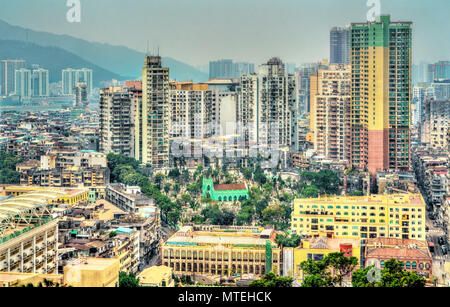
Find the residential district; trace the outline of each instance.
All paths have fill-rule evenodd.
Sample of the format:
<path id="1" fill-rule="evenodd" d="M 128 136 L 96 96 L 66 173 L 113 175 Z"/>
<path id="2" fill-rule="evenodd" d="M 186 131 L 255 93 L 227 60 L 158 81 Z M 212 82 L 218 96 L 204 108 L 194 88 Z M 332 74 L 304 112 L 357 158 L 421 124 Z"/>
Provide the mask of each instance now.
<path id="1" fill-rule="evenodd" d="M 141 80 L 113 81 L 101 90 L 93 86 L 95 70 L 69 68 L 61 71 L 61 83 L 49 85 L 47 69 L 20 59 L 1 59 L 0 86 L 3 100 L 19 102 L 20 108 L 2 109 L 0 122 L 0 287 L 88 287 L 261 286 L 281 284 L 291 286 L 450 286 L 450 259 L 448 255 L 450 220 L 450 61 L 412 65 L 412 22 L 393 20 L 386 14 L 371 22 L 356 22 L 346 27 L 336 27 L 330 30 L 330 59 L 299 66 L 284 63 L 280 58 L 272 57 L 255 69 L 253 64 L 219 60 L 210 62 L 210 80 L 202 83 L 172 80 L 159 55 L 148 55 L 143 59 Z M 72 105 L 58 109 L 44 108 L 59 101 L 70 101 Z M 385 273 L 403 277 L 397 284 L 384 278 Z"/>

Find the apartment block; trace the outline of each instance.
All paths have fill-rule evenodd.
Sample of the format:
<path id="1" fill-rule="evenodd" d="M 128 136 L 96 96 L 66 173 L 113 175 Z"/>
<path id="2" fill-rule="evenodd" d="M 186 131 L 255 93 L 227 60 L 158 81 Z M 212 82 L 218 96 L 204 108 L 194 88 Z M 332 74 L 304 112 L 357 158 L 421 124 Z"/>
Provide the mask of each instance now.
<path id="1" fill-rule="evenodd" d="M 392 22 L 389 16 L 379 16 L 374 22 L 358 23 L 352 23 L 351 37 L 352 93 L 351 121 L 352 129 L 352 164 L 362 169 L 367 168 L 373 175 L 378 171 L 395 169 L 408 171 L 410 167 L 410 152 L 411 88 L 412 22 Z"/>
<path id="2" fill-rule="evenodd" d="M 133 104 L 133 96 L 127 89 L 120 87 L 111 87 L 100 90 L 100 132 L 100 151 L 106 154 L 112 153 L 125 155 L 129 157 L 134 157 L 134 149 Z"/>
<path id="3" fill-rule="evenodd" d="M 162 68 L 161 57 L 157 56 L 146 56 L 143 70 L 142 97 L 142 105 L 136 106 L 135 133 L 135 159 L 144 164 L 149 164 L 157 168 L 169 165 L 169 156 L 170 144 L 169 137 L 170 133 L 169 128 L 170 113 L 169 80 L 169 68 Z"/>
<path id="4" fill-rule="evenodd" d="M 258 74 L 245 75 L 241 77 L 241 98 L 237 110 L 237 119 L 245 128 L 242 135 L 244 143 L 260 146 L 268 146 L 295 148 L 297 140 L 297 98 L 298 100 L 296 76 L 285 73 L 285 66 L 281 60 L 277 58 L 272 58 L 266 63 L 260 66 Z"/>
<path id="5" fill-rule="evenodd" d="M 330 237 L 353 238 L 391 238 L 425 240 L 425 233 L 426 204 L 420 194 L 394 194 L 392 195 L 375 195 L 360 197 L 324 197 L 316 199 L 295 199 L 292 217 L 291 229 L 295 234 L 310 236 L 316 236 L 320 235 Z"/>
<path id="6" fill-rule="evenodd" d="M 311 116 L 314 117 L 314 148 L 317 154 L 331 160 L 344 161 L 350 161 L 351 141 L 350 111 L 351 103 L 351 70 L 350 65 L 339 65 L 333 64 L 327 69 L 319 69 L 317 76 L 318 88 L 317 92 L 314 96 L 314 107 Z"/>

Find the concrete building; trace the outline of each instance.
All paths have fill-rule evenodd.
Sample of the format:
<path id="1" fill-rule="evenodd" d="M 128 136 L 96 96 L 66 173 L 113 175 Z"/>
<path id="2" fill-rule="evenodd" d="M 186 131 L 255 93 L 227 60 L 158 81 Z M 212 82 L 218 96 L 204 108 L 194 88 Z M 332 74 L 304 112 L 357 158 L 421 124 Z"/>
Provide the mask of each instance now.
<path id="1" fill-rule="evenodd" d="M 293 232 L 300 235 L 313 236 L 321 235 L 330 237 L 353 238 L 376 238 L 380 237 L 406 239 L 426 240 L 425 234 L 426 204 L 420 194 L 398 194 L 394 195 L 375 195 L 359 197 L 324 197 L 316 199 L 295 199 L 291 227 Z"/>
<path id="2" fill-rule="evenodd" d="M 23 68 L 15 71 L 15 81 L 14 94 L 21 97 L 21 99 L 27 99 L 31 98 L 32 94 L 32 75 L 31 70 L 30 70 Z"/>
<path id="3" fill-rule="evenodd" d="M 277 58 L 272 58 L 266 63 L 260 66 L 258 74 L 244 75 L 241 79 L 241 98 L 238 105 L 237 120 L 244 128 L 241 134 L 244 144 L 249 144 L 249 147 L 256 146 L 279 148 L 285 147 L 294 149 L 298 146 L 296 137 L 297 131 L 297 87 L 296 76 L 285 73 L 285 67 L 282 61 Z"/>
<path id="4" fill-rule="evenodd" d="M 125 155 L 129 157 L 134 157 L 134 138 L 133 115 L 132 95 L 127 89 L 120 87 L 111 87 L 100 90 L 100 133 L 100 151 L 106 154 L 112 153 Z"/>
<path id="5" fill-rule="evenodd" d="M 447 142 L 447 132 L 450 127 L 450 100 L 440 101 L 429 99 L 425 100 L 420 132 L 421 132 L 421 142 L 428 145 L 432 150 L 447 150 L 449 145 Z"/>
<path id="6" fill-rule="evenodd" d="M 352 54 L 351 58 L 352 70 L 352 106 L 351 110 L 352 132 L 352 165 L 362 169 L 367 168 L 373 174 L 382 170 L 396 169 L 408 171 L 410 167 L 410 151 L 411 143 L 410 138 L 411 96 L 411 64 L 412 22 L 392 22 L 389 16 L 379 16 L 375 22 L 357 23 L 352 23 Z"/>
<path id="7" fill-rule="evenodd" d="M 33 192 L 0 201 L 0 272 L 38 273 L 39 274 L 55 274 L 57 271 L 57 260 L 58 222 L 52 218 L 51 213 L 50 205 L 60 197 L 60 193 L 53 191 L 46 191 L 45 193 Z"/>
<path id="8" fill-rule="evenodd" d="M 75 88 L 73 89 L 74 95 L 74 107 L 77 108 L 83 108 L 87 107 L 89 103 L 88 96 L 88 90 L 86 82 L 77 82 Z"/>
<path id="9" fill-rule="evenodd" d="M 165 266 L 153 266 L 148 268 L 141 272 L 138 276 L 140 285 L 143 287 L 174 287 L 175 283 L 172 276 L 174 271 L 170 268 Z"/>
<path id="10" fill-rule="evenodd" d="M 2 60 L 0 64 L 0 96 L 9 96 L 15 92 L 15 71 L 20 69 L 25 68 L 25 60 Z"/>
<path id="11" fill-rule="evenodd" d="M 35 97 L 47 97 L 50 95 L 49 88 L 49 71 L 45 69 L 40 68 L 38 69 L 34 69 L 32 73 L 31 84 L 32 92 L 32 96 Z"/>
<path id="12" fill-rule="evenodd" d="M 341 28 L 337 27 L 332 28 L 330 32 L 330 64 L 350 64 L 351 36 L 351 30 L 349 26 Z"/>
<path id="13" fill-rule="evenodd" d="M 87 94 L 90 95 L 93 89 L 93 70 L 85 68 L 77 69 L 68 68 L 63 70 L 62 71 L 62 94 L 69 96 L 75 94 L 74 90 L 79 82 L 84 82 L 86 85 Z"/>
<path id="14" fill-rule="evenodd" d="M 365 267 L 374 266 L 381 270 L 385 268 L 385 263 L 390 260 L 394 259 L 403 264 L 405 270 L 410 271 L 414 271 L 420 275 L 428 279 L 432 276 L 432 264 L 433 260 L 426 241 L 406 239 L 376 238 L 376 239 L 367 239 L 364 244 L 365 246 L 364 253 Z"/>
<path id="15" fill-rule="evenodd" d="M 429 64 L 428 67 L 428 79 L 427 81 L 431 83 L 439 79 L 450 79 L 450 61 L 438 61 L 437 63 Z"/>
<path id="16" fill-rule="evenodd" d="M 255 68 L 254 64 L 249 63 L 241 62 L 234 63 L 232 59 L 223 59 L 225 60 L 211 61 L 209 64 L 209 79 L 220 79 L 239 78 L 243 75 L 252 74 L 255 72 Z"/>
<path id="17" fill-rule="evenodd" d="M 79 259 L 74 260 L 64 267 L 64 284 L 74 287 L 118 287 L 119 283 L 119 274 L 120 264 L 118 259 L 94 258 L 84 257 Z"/>
<path id="18" fill-rule="evenodd" d="M 314 117 L 314 149 L 318 155 L 322 156 L 328 159 L 339 161 L 350 161 L 351 141 L 351 128 L 350 119 L 351 97 L 351 67 L 348 65 L 337 65 L 331 64 L 328 69 L 319 69 L 317 75 L 318 81 L 318 91 L 315 95 L 314 107 L 312 111 L 311 117 Z"/>
<path id="19" fill-rule="evenodd" d="M 135 159 L 144 164 L 149 164 L 155 168 L 168 166 L 169 162 L 169 153 L 170 149 L 169 134 L 170 104 L 169 69 L 162 67 L 161 56 L 146 56 L 143 70 L 142 99 L 142 105 L 136 106 L 135 135 Z"/>
<path id="20" fill-rule="evenodd" d="M 359 239 L 339 238 L 330 238 L 321 236 L 317 237 L 307 238 L 302 241 L 300 246 L 296 248 L 283 248 L 283 276 L 288 276 L 294 278 L 294 280 L 303 281 L 304 275 L 300 265 L 304 262 L 310 259 L 314 261 L 321 261 L 330 253 L 342 252 L 347 257 L 354 257 L 358 259 L 358 264 L 356 269 L 360 267 L 361 258 L 361 243 Z"/>
<path id="21" fill-rule="evenodd" d="M 110 202 L 114 205 L 123 210 L 127 212 L 139 212 L 140 208 L 150 207 L 154 206 L 154 201 L 142 194 L 140 188 L 136 186 L 127 186 L 123 184 L 118 183 L 116 184 L 111 184 L 106 187 L 106 200 Z"/>
<path id="22" fill-rule="evenodd" d="M 259 277 L 269 272 L 281 273 L 282 263 L 281 252 L 274 242 L 275 230 L 252 227 L 231 227 L 209 226 L 185 226 L 162 245 L 162 265 L 172 268 L 175 274 L 186 275 L 193 275 L 232 276 L 236 274 L 252 274 Z"/>

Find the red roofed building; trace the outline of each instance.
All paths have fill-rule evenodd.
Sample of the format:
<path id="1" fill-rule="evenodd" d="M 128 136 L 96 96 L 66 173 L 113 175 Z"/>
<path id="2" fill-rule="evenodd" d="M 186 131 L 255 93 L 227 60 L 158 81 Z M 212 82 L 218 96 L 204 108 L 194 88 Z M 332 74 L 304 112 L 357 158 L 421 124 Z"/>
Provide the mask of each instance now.
<path id="1" fill-rule="evenodd" d="M 212 179 L 203 179 L 203 184 L 202 191 L 203 197 L 212 199 L 218 201 L 235 201 L 249 198 L 248 189 L 246 183 L 230 184 L 214 184 Z"/>
<path id="2" fill-rule="evenodd" d="M 373 265 L 379 269 L 383 269 L 385 264 L 388 260 L 394 259 L 403 263 L 403 265 L 406 270 L 415 271 L 420 275 L 428 278 L 432 276 L 432 257 L 426 241 L 413 240 L 409 239 L 379 238 L 374 239 L 370 239 L 366 241 L 365 256 L 365 266 L 368 267 Z"/>

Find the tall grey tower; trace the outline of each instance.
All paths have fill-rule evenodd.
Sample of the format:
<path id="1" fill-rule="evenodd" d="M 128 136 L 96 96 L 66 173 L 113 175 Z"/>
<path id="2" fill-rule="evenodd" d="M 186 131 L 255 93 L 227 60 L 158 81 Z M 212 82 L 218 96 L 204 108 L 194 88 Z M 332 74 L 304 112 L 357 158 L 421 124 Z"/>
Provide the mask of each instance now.
<path id="1" fill-rule="evenodd" d="M 331 29 L 330 34 L 330 64 L 350 64 L 350 50 L 351 40 L 350 42 L 351 34 L 351 30 L 349 26 L 342 28 L 335 27 Z"/>

